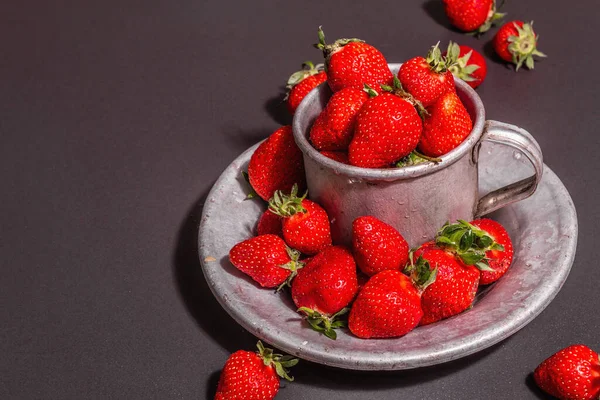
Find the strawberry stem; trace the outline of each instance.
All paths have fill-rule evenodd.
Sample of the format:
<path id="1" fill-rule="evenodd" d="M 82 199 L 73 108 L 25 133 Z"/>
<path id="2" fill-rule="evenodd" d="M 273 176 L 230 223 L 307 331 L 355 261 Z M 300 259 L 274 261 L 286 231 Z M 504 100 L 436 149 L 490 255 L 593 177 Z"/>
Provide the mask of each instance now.
<path id="1" fill-rule="evenodd" d="M 307 210 L 303 207 L 302 202 L 306 197 L 308 192 L 305 192 L 303 196 L 298 197 L 298 188 L 297 184 L 294 184 L 289 195 L 286 195 L 280 190 L 275 191 L 273 196 L 269 201 L 269 210 L 280 217 L 288 218 L 300 212 L 305 213 Z"/>
<path id="2" fill-rule="evenodd" d="M 305 314 L 307 321 L 313 330 L 322 333 L 327 337 L 333 340 L 336 340 L 337 336 L 335 329 L 348 326 L 346 320 L 340 318 L 349 312 L 351 308 L 344 308 L 331 316 L 328 316 L 310 308 L 306 307 L 300 307 L 297 311 Z"/>
<path id="3" fill-rule="evenodd" d="M 289 355 L 285 355 L 274 353 L 273 349 L 265 348 L 260 339 L 257 343 L 257 347 L 258 349 L 257 354 L 262 358 L 264 365 L 269 366 L 274 366 L 277 374 L 281 377 L 289 381 L 293 381 L 295 379 L 289 375 L 289 369 L 297 364 L 299 360 Z"/>

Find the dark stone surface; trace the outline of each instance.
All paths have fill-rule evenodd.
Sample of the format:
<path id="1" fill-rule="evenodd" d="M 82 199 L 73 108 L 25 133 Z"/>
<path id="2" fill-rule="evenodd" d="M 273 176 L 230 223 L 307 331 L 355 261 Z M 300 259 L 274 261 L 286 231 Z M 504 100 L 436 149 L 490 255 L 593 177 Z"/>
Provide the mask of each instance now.
<path id="1" fill-rule="evenodd" d="M 255 338 L 241 329 L 220 307 L 203 281 L 196 252 L 198 216 L 208 190 L 224 168 L 244 150 L 290 119 L 280 101 L 284 80 L 307 59 L 319 60 L 321 54 L 311 46 L 321 23 L 329 39 L 358 36 L 377 46 L 391 63 L 424 54 L 434 42 L 460 41 L 488 54 L 489 78 L 479 90 L 490 118 L 515 124 L 531 131 L 542 147 L 547 165 L 556 172 L 571 193 L 579 215 L 580 237 L 574 267 L 561 292 L 543 313 L 514 336 L 486 350 L 454 362 L 413 371 L 378 373 L 350 372 L 302 362 L 295 368 L 296 383 L 286 384 L 277 397 L 283 399 L 544 399 L 529 375 L 541 360 L 568 344 L 583 342 L 599 350 L 597 329 L 600 323 L 597 283 L 600 279 L 593 243 L 598 234 L 598 175 L 600 140 L 597 134 L 599 77 L 592 69 L 597 60 L 595 30 L 599 16 L 594 0 L 581 0 L 576 7 L 539 0 L 506 2 L 505 10 L 511 19 L 535 20 L 541 50 L 550 55 L 533 70 L 516 72 L 490 56 L 488 44 L 495 30 L 478 40 L 450 30 L 437 1 L 305 2 L 253 2 L 136 0 L 87 2 L 62 1 L 5 3 L 0 19 L 0 177 L 2 197 L 0 253 L 0 399 L 79 399 L 86 398 L 173 399 L 212 398 L 221 367 L 231 351 L 254 348 Z"/>

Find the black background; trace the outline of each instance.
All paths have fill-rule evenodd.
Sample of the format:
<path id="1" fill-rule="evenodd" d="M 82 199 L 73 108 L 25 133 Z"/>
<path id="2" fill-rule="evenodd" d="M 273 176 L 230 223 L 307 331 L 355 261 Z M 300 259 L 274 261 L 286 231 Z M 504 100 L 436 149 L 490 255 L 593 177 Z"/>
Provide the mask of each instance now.
<path id="1" fill-rule="evenodd" d="M 328 39 L 357 36 L 378 47 L 391 63 L 424 54 L 439 39 L 444 47 L 450 38 L 486 53 L 490 72 L 479 92 L 486 106 L 487 117 L 521 126 L 531 132 L 541 145 L 547 165 L 561 178 L 575 202 L 580 224 L 578 249 L 573 269 L 561 292 L 543 313 L 514 336 L 486 350 L 457 361 L 418 370 L 381 373 L 350 372 L 301 361 L 293 372 L 297 380 L 281 389 L 279 399 L 527 399 L 546 398 L 534 386 L 529 375 L 541 360 L 563 347 L 580 341 L 600 351 L 598 287 L 600 268 L 596 261 L 598 225 L 598 89 L 596 27 L 600 15 L 595 1 L 551 2 L 546 0 L 508 1 L 504 8 L 512 19 L 533 20 L 540 36 L 539 49 L 550 56 L 530 71 L 513 72 L 492 55 L 488 44 L 496 29 L 479 40 L 458 33 L 448 26 L 438 1 L 338 1 L 266 2 L 133 0 L 85 2 L 59 0 L 52 2 L 21 1 L 3 5 L 0 15 L 0 177 L 2 197 L 0 251 L 0 399 L 154 398 L 159 399 L 212 399 L 221 368 L 231 351 L 254 348 L 255 340 L 226 314 L 211 295 L 201 274 L 196 248 L 198 217 L 207 193 L 223 169 L 244 150 L 290 120 L 281 102 L 282 85 L 304 60 L 320 60 L 320 53 L 311 46 L 322 23 Z"/>

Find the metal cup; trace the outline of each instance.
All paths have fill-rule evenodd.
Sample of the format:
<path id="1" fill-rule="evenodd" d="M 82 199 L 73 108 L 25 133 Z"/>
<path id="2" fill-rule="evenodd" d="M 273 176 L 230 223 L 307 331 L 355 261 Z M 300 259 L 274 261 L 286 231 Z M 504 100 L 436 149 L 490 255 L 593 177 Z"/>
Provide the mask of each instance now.
<path id="1" fill-rule="evenodd" d="M 315 119 L 324 108 L 331 94 L 328 84 L 322 84 L 306 96 L 296 111 L 293 122 L 294 139 L 303 152 L 309 196 L 325 208 L 331 220 L 333 242 L 351 245 L 352 222 L 359 216 L 372 215 L 393 226 L 403 235 L 411 247 L 415 247 L 433 238 L 438 229 L 446 222 L 461 219 L 470 220 L 484 215 L 514 202 L 527 198 L 533 194 L 542 176 L 543 166 L 542 152 L 537 142 L 528 132 L 518 127 L 500 122 L 485 119 L 485 110 L 480 98 L 474 90 L 461 80 L 456 79 L 457 92 L 473 121 L 473 128 L 470 134 L 457 148 L 442 156 L 439 163 L 430 162 L 402 168 L 370 169 L 352 166 L 340 163 L 320 154 L 308 141 L 309 133 Z M 485 141 L 493 142 L 512 147 L 523 153 L 533 166 L 534 175 L 480 196 L 478 188 L 478 162 L 481 144 Z M 397 73 L 401 64 L 389 64 L 392 73 Z M 506 168 L 510 168 L 515 159 L 506 159 Z"/>

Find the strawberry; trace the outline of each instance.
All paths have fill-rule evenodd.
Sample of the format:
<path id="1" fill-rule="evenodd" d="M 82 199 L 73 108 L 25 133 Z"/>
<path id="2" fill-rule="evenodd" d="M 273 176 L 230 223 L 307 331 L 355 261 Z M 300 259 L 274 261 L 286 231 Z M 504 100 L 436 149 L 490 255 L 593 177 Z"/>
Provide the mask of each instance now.
<path id="1" fill-rule="evenodd" d="M 276 235 L 283 238 L 282 225 L 281 217 L 275 214 L 268 209 L 261 215 L 261 216 L 258 222 L 257 229 L 257 234 L 260 235 L 271 234 Z"/>
<path id="2" fill-rule="evenodd" d="M 327 157 L 344 164 L 349 164 L 348 155 L 348 153 L 343 151 L 321 151 L 320 153 Z"/>
<path id="3" fill-rule="evenodd" d="M 299 310 L 307 315 L 307 319 L 313 329 L 324 333 L 328 338 L 336 339 L 336 334 L 334 329 L 345 324 L 335 319 L 349 310 L 344 308 L 353 300 L 358 290 L 356 265 L 351 252 L 343 246 L 332 246 L 321 251 L 310 260 L 292 282 L 291 291 L 293 300 Z"/>
<path id="4" fill-rule="evenodd" d="M 263 199 L 268 201 L 277 189 L 285 192 L 289 192 L 294 184 L 297 184 L 301 191 L 306 189 L 306 182 L 302 152 L 298 147 L 294 141 L 291 126 L 283 126 L 270 135 L 265 141 L 261 143 L 251 157 L 248 167 L 248 175 L 250 184 L 257 194 Z"/>
<path id="5" fill-rule="evenodd" d="M 450 42 L 450 46 L 458 46 L 458 57 L 456 63 L 450 66 L 449 69 L 455 77 L 461 79 L 473 88 L 477 88 L 484 80 L 487 74 L 487 65 L 483 56 L 471 47 Z M 444 56 L 448 53 L 446 52 Z"/>
<path id="6" fill-rule="evenodd" d="M 347 149 L 350 142 L 353 136 L 356 116 L 363 104 L 370 96 L 364 90 L 348 87 L 334 93 L 328 102 L 326 107 L 317 118 L 310 132 L 310 140 L 315 148 L 319 150 L 327 150 L 334 151 Z"/>
<path id="7" fill-rule="evenodd" d="M 274 353 L 272 349 L 265 348 L 260 340 L 257 344 L 258 352 L 253 352 L 242 350 L 237 351 L 230 356 L 226 362 L 219 379 L 215 400 L 270 400 L 275 398 L 280 386 L 279 376 L 291 382 L 294 377 L 290 377 L 288 368 L 292 367 L 298 363 L 298 359 Z"/>
<path id="8" fill-rule="evenodd" d="M 499 223 L 490 219 L 479 219 L 470 222 L 470 224 L 478 228 L 491 237 L 496 245 L 492 245 L 485 252 L 485 259 L 492 271 L 485 269 L 481 271 L 480 285 L 486 285 L 494 282 L 504 275 L 512 263 L 513 255 L 513 244 L 505 228 Z"/>
<path id="9" fill-rule="evenodd" d="M 320 26 L 318 31 L 319 43 L 314 46 L 322 50 L 325 58 L 325 67 L 328 77 L 328 83 L 332 91 L 336 92 L 347 87 L 352 87 L 358 89 L 362 89 L 364 84 L 374 87 L 379 88 L 380 84 L 384 84 L 391 85 L 393 77 L 385 58 L 379 50 L 359 39 L 340 39 L 331 44 L 326 44 L 324 34 Z"/>
<path id="10" fill-rule="evenodd" d="M 462 312 L 471 306 L 478 288 L 480 271 L 474 266 L 467 266 L 452 254 L 436 246 L 434 242 L 428 242 L 423 245 L 413 254 L 412 261 L 423 264 L 432 270 L 437 269 L 435 280 L 421 293 L 421 303 L 423 311 L 423 317 L 420 322 L 421 326 L 444 319 Z M 407 273 L 414 269 L 413 263 L 407 269 Z"/>
<path id="11" fill-rule="evenodd" d="M 355 133 L 349 147 L 349 161 L 351 165 L 368 168 L 375 168 L 388 167 L 409 154 L 415 149 L 422 132 L 422 121 L 409 96 L 401 87 L 400 83 L 396 77 L 394 81 L 395 89 L 385 86 L 385 90 L 393 90 L 377 95 L 374 91 L 370 90 L 371 97 L 364 104 L 357 115 Z"/>
<path id="12" fill-rule="evenodd" d="M 478 219 L 469 223 L 460 219 L 457 223 L 444 225 L 435 237 L 437 245 L 455 254 L 464 263 L 468 265 L 474 265 L 481 270 L 480 285 L 486 285 L 494 282 L 504 275 L 512 263 L 513 253 L 513 246 L 511 240 L 503 226 L 497 222 L 490 219 Z"/>
<path id="13" fill-rule="evenodd" d="M 316 254 L 323 249 L 332 245 L 332 241 L 329 218 L 326 212 L 320 205 L 305 198 L 307 193 L 300 197 L 297 196 L 298 187 L 294 185 L 289 196 L 280 191 L 276 191 L 269 203 L 269 207 L 271 211 L 282 218 L 282 224 L 283 236 L 286 243 L 293 248 L 305 254 L 310 255 Z"/>
<path id="14" fill-rule="evenodd" d="M 391 226 L 372 216 L 363 216 L 353 220 L 352 231 L 352 242 L 353 252 L 358 266 L 363 273 L 372 276 L 384 270 L 401 270 L 406 264 L 408 260 L 409 250 L 408 244 L 401 234 Z"/>
<path id="15" fill-rule="evenodd" d="M 455 92 L 448 92 L 439 97 L 434 104 L 427 108 L 428 113 L 423 120 L 423 132 L 418 147 L 419 151 L 425 155 L 431 157 L 438 157 L 447 153 L 461 144 L 470 133 L 472 128 L 472 121 L 466 109 L 458 96 Z"/>
<path id="16" fill-rule="evenodd" d="M 398 77 L 405 90 L 409 93 L 425 107 L 432 105 L 442 94 L 456 91 L 453 75 L 448 68 L 455 63 L 458 53 L 451 45 L 448 50 L 447 54 L 444 58 L 438 46 L 438 43 L 430 49 L 426 58 L 420 57 L 415 57 L 403 63 L 398 72 Z"/>
<path id="17" fill-rule="evenodd" d="M 496 34 L 493 40 L 493 46 L 496 53 L 505 61 L 515 63 L 517 72 L 523 64 L 529 69 L 534 69 L 534 60 L 533 56 L 546 57 L 544 53 L 540 52 L 537 48 L 538 37 L 533 30 L 533 21 L 530 23 L 525 23 L 521 21 L 512 21 L 503 25 Z"/>
<path id="18" fill-rule="evenodd" d="M 559 351 L 541 363 L 534 371 L 534 379 L 536 383 L 542 390 L 555 397 L 562 400 L 587 400 L 598 399 L 600 396 L 600 368 L 599 355 L 591 349 L 583 344 L 575 344 L 567 347 Z"/>
<path id="19" fill-rule="evenodd" d="M 291 75 L 287 82 L 287 86 L 288 92 L 285 99 L 289 112 L 293 115 L 296 109 L 307 94 L 316 87 L 327 80 L 327 76 L 323 69 L 323 64 L 318 64 L 315 66 L 312 62 L 308 61 L 303 64 L 303 69 Z"/>
<path id="20" fill-rule="evenodd" d="M 293 250 L 286 246 L 285 242 L 278 236 L 268 234 L 254 237 L 236 244 L 229 252 L 229 257 L 232 264 L 239 270 L 248 275 L 262 286 L 268 288 L 281 287 L 285 284 L 289 283 L 296 274 L 297 270 L 302 267 L 302 263 L 298 261 L 299 256 L 298 252 Z"/>
<path id="21" fill-rule="evenodd" d="M 400 271 L 394 270 L 385 270 L 371 277 L 360 291 L 351 308 L 348 323 L 348 327 L 353 334 L 360 338 L 383 338 L 403 336 L 417 326 L 423 315 L 419 291 L 410 279 Z"/>
<path id="22" fill-rule="evenodd" d="M 495 0 L 443 0 L 445 12 L 450 21 L 453 26 L 465 32 L 473 32 L 479 34 L 483 33 L 490 29 L 493 24 L 498 20 L 502 18 L 505 14 L 496 12 Z"/>

